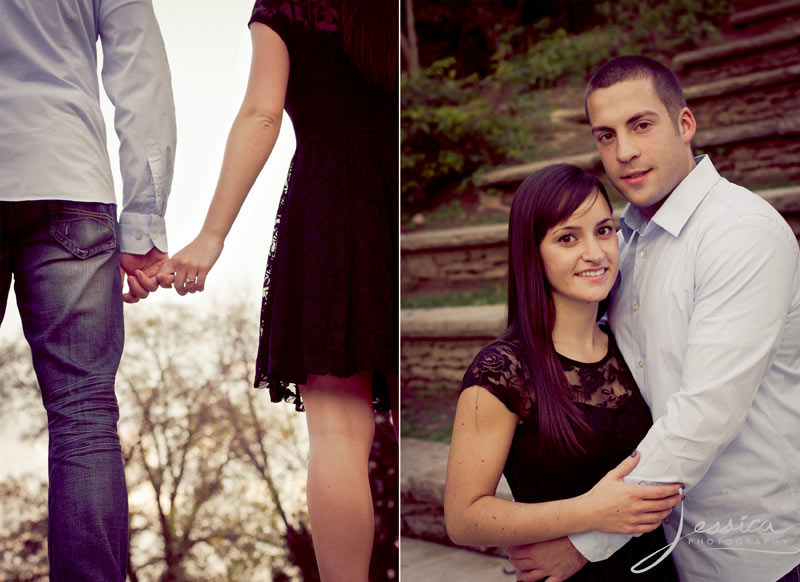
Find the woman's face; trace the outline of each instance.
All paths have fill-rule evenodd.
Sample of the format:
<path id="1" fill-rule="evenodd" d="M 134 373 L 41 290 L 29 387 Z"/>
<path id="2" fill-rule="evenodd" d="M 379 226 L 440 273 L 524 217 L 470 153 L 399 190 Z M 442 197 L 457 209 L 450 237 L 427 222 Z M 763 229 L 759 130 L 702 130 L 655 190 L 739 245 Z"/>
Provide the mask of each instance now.
<path id="1" fill-rule="evenodd" d="M 596 189 L 568 219 L 548 230 L 539 246 L 546 276 L 552 290 L 554 302 L 557 306 L 565 302 L 598 303 L 608 295 L 617 277 L 619 262 L 619 248 L 611 211 L 603 196 Z"/>

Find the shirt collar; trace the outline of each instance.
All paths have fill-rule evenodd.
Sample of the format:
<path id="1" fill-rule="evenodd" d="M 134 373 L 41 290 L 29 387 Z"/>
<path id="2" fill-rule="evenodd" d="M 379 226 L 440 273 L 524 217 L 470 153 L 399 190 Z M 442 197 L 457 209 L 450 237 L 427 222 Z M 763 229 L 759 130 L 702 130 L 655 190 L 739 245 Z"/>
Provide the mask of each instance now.
<path id="1" fill-rule="evenodd" d="M 677 237 L 697 207 L 711 188 L 721 178 L 707 154 L 695 157 L 696 166 L 672 192 L 650 220 L 675 237 Z M 647 223 L 638 208 L 628 203 L 620 218 L 620 223 L 623 236 L 627 242 L 634 231 L 642 232 Z"/>

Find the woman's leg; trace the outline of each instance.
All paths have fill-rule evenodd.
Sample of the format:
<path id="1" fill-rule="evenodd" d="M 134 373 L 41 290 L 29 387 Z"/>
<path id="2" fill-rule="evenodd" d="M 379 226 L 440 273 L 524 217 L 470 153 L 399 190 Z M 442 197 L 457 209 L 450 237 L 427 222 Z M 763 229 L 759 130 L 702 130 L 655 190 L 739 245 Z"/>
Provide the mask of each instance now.
<path id="1" fill-rule="evenodd" d="M 349 378 L 309 375 L 307 383 L 301 389 L 309 432 L 310 452 L 308 482 L 308 509 L 317 562 L 323 582 L 367 582 L 374 535 L 374 514 L 368 475 L 368 462 L 375 429 L 371 390 L 372 372 L 361 372 Z"/>

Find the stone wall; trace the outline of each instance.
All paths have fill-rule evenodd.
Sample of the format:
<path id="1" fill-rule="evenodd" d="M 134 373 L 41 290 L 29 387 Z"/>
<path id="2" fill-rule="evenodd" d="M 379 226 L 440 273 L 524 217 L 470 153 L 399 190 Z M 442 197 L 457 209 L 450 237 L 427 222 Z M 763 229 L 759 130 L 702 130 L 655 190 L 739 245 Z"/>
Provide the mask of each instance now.
<path id="1" fill-rule="evenodd" d="M 755 89 L 749 88 L 730 94 L 689 100 L 689 105 L 697 120 L 699 128 L 725 127 L 748 121 L 771 119 L 779 112 L 783 116 L 800 113 L 800 77 L 792 81 L 770 86 Z"/>
<path id="2" fill-rule="evenodd" d="M 506 317 L 504 304 L 487 306 L 450 307 L 431 310 L 423 309 L 404 309 L 401 316 L 401 381 L 403 388 L 452 387 L 454 395 L 458 389 L 465 371 L 480 349 L 499 335 L 505 327 Z"/>
<path id="3" fill-rule="evenodd" d="M 800 62 L 800 44 L 796 41 L 800 33 L 800 27 L 793 25 L 780 30 L 744 39 L 681 54 L 674 59 L 672 68 L 678 75 L 684 85 L 710 82 L 720 79 L 720 71 L 724 71 L 725 77 L 733 77 L 795 64 Z"/>
<path id="4" fill-rule="evenodd" d="M 407 338 L 403 337 L 401 341 L 401 379 L 403 388 L 420 388 L 433 386 L 452 387 L 454 396 L 461 384 L 462 379 L 467 368 L 482 347 L 491 341 L 494 337 L 476 338 Z"/>
<path id="5" fill-rule="evenodd" d="M 752 186 L 761 185 L 771 185 L 789 181 L 800 182 L 800 136 L 787 136 L 762 139 L 738 143 L 735 148 L 727 145 L 701 148 L 703 152 L 710 155 L 718 172 L 734 183 L 745 183 Z"/>
<path id="6" fill-rule="evenodd" d="M 483 288 L 490 285 L 504 283 L 507 277 L 507 246 L 505 229 L 503 233 L 503 240 L 489 246 L 452 248 L 403 253 L 401 279 L 403 292 L 428 292 Z"/>

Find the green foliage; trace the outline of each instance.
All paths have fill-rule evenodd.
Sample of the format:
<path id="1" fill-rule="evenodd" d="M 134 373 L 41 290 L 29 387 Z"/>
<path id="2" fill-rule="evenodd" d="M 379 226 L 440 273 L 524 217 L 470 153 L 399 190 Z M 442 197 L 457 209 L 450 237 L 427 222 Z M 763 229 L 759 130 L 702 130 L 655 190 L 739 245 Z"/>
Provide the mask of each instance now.
<path id="1" fill-rule="evenodd" d="M 601 27 L 576 35 L 570 35 L 563 29 L 558 29 L 553 32 L 544 34 L 538 42 L 532 45 L 527 52 L 505 61 L 498 61 L 495 74 L 495 82 L 507 84 L 513 83 L 518 85 L 518 90 L 526 90 L 550 87 L 560 84 L 572 84 L 585 82 L 587 74 L 617 53 L 618 26 Z"/>
<path id="2" fill-rule="evenodd" d="M 481 166 L 519 157 L 527 133 L 515 117 L 514 109 L 509 107 L 499 108 L 486 97 L 487 85 L 479 82 L 476 75 L 461 79 L 456 78 L 453 57 L 435 63 L 416 78 L 403 77 L 402 98 L 402 158 L 401 167 L 404 177 L 402 191 L 404 202 L 412 207 L 427 198 L 431 193 L 455 186 L 463 189 L 466 185 L 464 178 L 471 175 Z"/>
<path id="3" fill-rule="evenodd" d="M 595 7 L 605 23 L 578 34 L 570 34 L 545 19 L 528 28 L 506 25 L 506 31 L 495 31 L 494 71 L 483 79 L 472 76 L 457 79 L 457 64 L 454 56 L 439 60 L 413 78 L 404 74 L 402 84 L 402 191 L 404 208 L 415 211 L 430 203 L 440 194 L 450 191 L 461 192 L 470 184 L 471 176 L 483 169 L 520 160 L 530 161 L 543 153 L 541 144 L 547 142 L 534 130 L 536 115 L 541 116 L 546 105 L 535 95 L 534 90 L 568 84 L 583 84 L 602 62 L 621 54 L 647 54 L 666 62 L 679 51 L 698 47 L 720 37 L 716 25 L 732 10 L 729 0 L 610 0 Z"/>
<path id="4" fill-rule="evenodd" d="M 646 52 L 651 55 L 669 57 L 679 50 L 686 50 L 698 47 L 710 41 L 717 40 L 720 35 L 716 25 L 731 12 L 731 3 L 726 0 L 628 0 L 606 1 L 597 7 L 598 13 L 618 29 L 620 36 L 620 54 Z"/>

